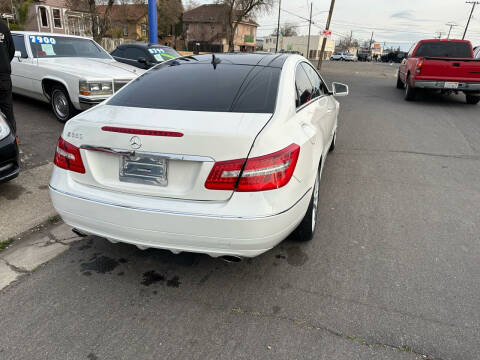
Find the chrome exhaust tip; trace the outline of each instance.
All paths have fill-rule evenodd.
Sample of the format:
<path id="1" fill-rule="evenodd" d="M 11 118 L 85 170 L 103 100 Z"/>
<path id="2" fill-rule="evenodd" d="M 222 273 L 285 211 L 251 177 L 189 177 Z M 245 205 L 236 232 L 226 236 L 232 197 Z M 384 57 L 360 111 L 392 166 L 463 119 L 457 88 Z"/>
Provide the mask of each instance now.
<path id="1" fill-rule="evenodd" d="M 242 261 L 243 259 L 241 257 L 233 255 L 224 255 L 219 258 L 228 263 L 238 263 Z"/>

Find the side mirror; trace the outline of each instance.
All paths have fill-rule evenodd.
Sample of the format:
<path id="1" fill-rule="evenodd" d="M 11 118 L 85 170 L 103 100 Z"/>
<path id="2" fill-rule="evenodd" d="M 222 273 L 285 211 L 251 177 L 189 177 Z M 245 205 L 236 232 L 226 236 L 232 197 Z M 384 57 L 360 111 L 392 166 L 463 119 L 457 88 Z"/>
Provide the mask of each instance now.
<path id="1" fill-rule="evenodd" d="M 146 58 L 142 57 L 139 57 L 137 61 L 141 64 L 147 64 L 147 62 Z"/>
<path id="2" fill-rule="evenodd" d="M 333 82 L 332 85 L 333 91 L 333 95 L 338 97 L 347 96 L 349 93 L 349 89 L 348 85 L 347 85 L 340 83 Z"/>

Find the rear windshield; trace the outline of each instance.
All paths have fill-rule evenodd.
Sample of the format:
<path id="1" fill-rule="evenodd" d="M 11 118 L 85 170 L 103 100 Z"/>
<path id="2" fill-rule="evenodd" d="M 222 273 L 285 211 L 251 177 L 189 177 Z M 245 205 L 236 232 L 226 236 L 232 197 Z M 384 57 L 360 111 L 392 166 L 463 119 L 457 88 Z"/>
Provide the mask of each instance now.
<path id="1" fill-rule="evenodd" d="M 472 54 L 471 49 L 468 43 L 460 42 L 427 42 L 420 45 L 416 52 L 416 57 L 440 57 L 463 58 L 471 58 Z"/>
<path id="2" fill-rule="evenodd" d="M 158 65 L 128 85 L 120 92 L 112 97 L 108 104 L 118 106 L 195 111 L 224 112 L 257 113 L 273 113 L 276 101 L 279 77 L 281 69 L 260 66 L 237 65 L 226 63 L 214 64 L 208 63 L 194 63 L 181 59 Z"/>

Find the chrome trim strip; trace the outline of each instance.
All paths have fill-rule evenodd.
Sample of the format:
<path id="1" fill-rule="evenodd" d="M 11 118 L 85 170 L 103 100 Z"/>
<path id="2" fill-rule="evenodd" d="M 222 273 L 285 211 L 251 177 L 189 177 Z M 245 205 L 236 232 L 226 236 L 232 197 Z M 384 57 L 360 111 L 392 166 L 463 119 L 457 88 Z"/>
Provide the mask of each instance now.
<path id="1" fill-rule="evenodd" d="M 80 149 L 92 151 L 102 152 L 111 154 L 133 156 L 137 155 L 152 156 L 161 157 L 170 160 L 179 160 L 197 162 L 215 162 L 214 158 L 203 156 L 192 155 L 176 154 L 164 153 L 148 152 L 129 150 L 98 146 L 86 145 L 81 145 Z"/>
<path id="2" fill-rule="evenodd" d="M 49 185 L 49 189 L 58 193 L 75 198 L 105 205 L 118 207 L 128 209 L 130 210 L 143 211 L 173 215 L 192 216 L 214 218 L 229 219 L 233 219 L 252 220 L 268 218 L 280 215 L 289 211 L 299 203 L 312 189 L 311 187 L 306 191 L 304 195 L 299 199 L 291 206 L 285 210 L 271 215 L 251 217 L 249 217 L 208 214 L 194 213 L 175 211 L 154 209 L 148 208 L 137 207 L 115 203 L 107 201 L 93 199 L 88 197 L 82 196 L 77 195 L 57 189 L 50 184 Z"/>

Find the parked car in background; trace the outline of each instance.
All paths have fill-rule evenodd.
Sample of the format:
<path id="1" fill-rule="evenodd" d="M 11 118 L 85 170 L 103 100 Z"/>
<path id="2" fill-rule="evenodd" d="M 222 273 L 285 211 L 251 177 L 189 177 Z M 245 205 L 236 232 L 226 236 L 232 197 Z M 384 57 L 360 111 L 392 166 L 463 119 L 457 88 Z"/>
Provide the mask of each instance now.
<path id="1" fill-rule="evenodd" d="M 333 54 L 330 59 L 332 61 L 338 61 L 343 60 L 343 54 Z"/>
<path id="2" fill-rule="evenodd" d="M 117 46 L 115 50 L 111 52 L 112 57 L 117 61 L 143 69 L 149 69 L 153 66 L 159 63 L 180 57 L 181 55 L 173 49 L 167 46 L 143 43 L 128 43 Z"/>
<path id="3" fill-rule="evenodd" d="M 476 46 L 478 47 L 475 47 L 474 52 L 475 59 L 480 59 L 480 46 Z"/>
<path id="4" fill-rule="evenodd" d="M 407 57 L 407 53 L 402 51 L 393 51 L 395 52 L 390 52 L 381 56 L 381 61 L 387 63 L 400 63 Z"/>
<path id="5" fill-rule="evenodd" d="M 189 56 L 155 66 L 111 98 L 90 111 L 80 114 L 67 123 L 58 143 L 50 185 L 50 194 L 55 208 L 67 224 L 86 234 L 96 234 L 112 241 L 130 243 L 144 249 L 149 247 L 167 249 L 173 252 L 198 252 L 235 261 L 241 256 L 254 257 L 272 248 L 294 231 L 297 238 L 304 241 L 312 239 L 317 226 L 320 179 L 328 153 L 335 148 L 339 105 L 335 97 L 349 94 L 347 85 L 334 83 L 331 91 L 315 68 L 302 56 L 282 54 L 240 54 L 233 53 Z"/>
<path id="6" fill-rule="evenodd" d="M 347 53 L 343 54 L 343 60 L 346 61 L 356 62 L 358 61 L 358 57 L 354 54 Z"/>
<path id="7" fill-rule="evenodd" d="M 116 61 L 99 45 L 89 38 L 48 33 L 40 33 L 12 31 L 16 52 L 12 64 L 12 80 L 13 92 L 19 94 L 50 103 L 53 111 L 58 120 L 65 122 L 77 112 L 86 109 L 103 101 L 119 90 L 126 84 L 145 71 Z"/>
<path id="8" fill-rule="evenodd" d="M 19 173 L 20 162 L 19 161 L 19 152 L 17 143 L 16 139 L 13 134 L 3 113 L 0 112 L 0 183 L 2 183 L 13 179 L 17 177 Z"/>
<path id="9" fill-rule="evenodd" d="M 433 40 L 423 40 L 414 45 L 408 55 L 408 58 L 403 61 L 399 68 L 397 80 L 397 88 L 401 89 L 405 88 L 405 99 L 409 101 L 414 100 L 418 89 L 431 90 L 440 90 L 445 93 L 452 92 L 463 92 L 466 96 L 466 100 L 468 104 L 478 104 L 480 101 L 480 60 L 474 58 L 473 48 L 469 41 L 463 40 L 431 39 Z"/>

